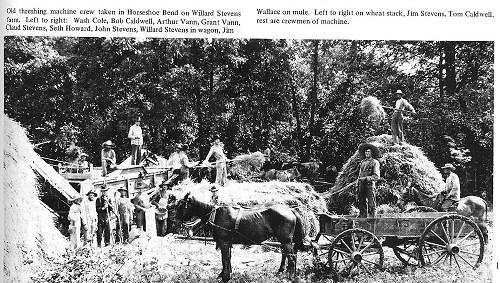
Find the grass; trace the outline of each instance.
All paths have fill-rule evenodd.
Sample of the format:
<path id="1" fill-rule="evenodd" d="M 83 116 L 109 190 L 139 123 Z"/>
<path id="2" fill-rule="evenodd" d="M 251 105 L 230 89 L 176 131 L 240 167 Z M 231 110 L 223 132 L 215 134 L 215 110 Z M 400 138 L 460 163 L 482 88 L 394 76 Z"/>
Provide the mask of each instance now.
<path id="1" fill-rule="evenodd" d="M 221 269 L 221 260 L 220 251 L 215 251 L 215 243 L 179 239 L 170 235 L 162 238 L 153 237 L 149 239 L 145 237 L 141 237 L 132 244 L 123 246 L 119 245 L 97 249 L 84 250 L 75 255 L 68 254 L 54 265 L 52 269 L 39 271 L 33 278 L 35 282 L 176 282 L 214 282 Z M 486 247 L 484 260 L 479 268 L 462 276 L 459 271 L 446 265 L 425 267 L 404 267 L 394 255 L 390 248 L 384 247 L 384 270 L 374 272 L 373 276 L 361 274 L 351 279 L 339 278 L 336 274 L 329 271 L 325 264 L 316 262 L 310 253 L 304 252 L 298 254 L 298 277 L 291 279 L 285 274 L 276 275 L 281 256 L 278 252 L 263 246 L 253 246 L 249 247 L 237 245 L 232 249 L 232 282 L 347 282 L 382 282 L 386 283 L 397 282 L 414 283 L 419 282 L 492 282 L 491 274 L 492 262 L 492 248 L 491 244 Z"/>

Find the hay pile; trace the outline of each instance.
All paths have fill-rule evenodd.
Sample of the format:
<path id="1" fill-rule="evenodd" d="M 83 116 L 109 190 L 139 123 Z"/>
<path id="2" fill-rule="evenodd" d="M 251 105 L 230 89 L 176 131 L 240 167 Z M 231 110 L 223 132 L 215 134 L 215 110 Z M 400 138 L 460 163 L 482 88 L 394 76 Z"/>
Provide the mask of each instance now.
<path id="1" fill-rule="evenodd" d="M 52 261 L 51 259 L 60 256 L 63 252 L 68 243 L 55 227 L 50 213 L 42 204 L 38 198 L 37 179 L 29 164 L 34 158 L 35 153 L 32 146 L 29 142 L 24 130 L 19 124 L 4 116 L 4 157 L 3 188 L 5 217 L 4 222 L 5 235 L 4 248 L 4 271 L 6 278 L 6 282 L 25 282 L 30 281 L 29 275 L 35 270 L 43 267 Z"/>
<path id="2" fill-rule="evenodd" d="M 381 151 L 383 157 L 379 159 L 381 166 L 381 177 L 383 180 L 377 184 L 377 205 L 386 204 L 394 205 L 400 197 L 409 180 L 413 187 L 428 195 L 433 195 L 444 189 L 444 183 L 440 173 L 435 166 L 424 154 L 421 149 L 415 146 L 405 143 L 401 145 L 393 143 L 391 135 L 381 135 L 368 138 L 367 142 L 373 143 L 377 145 Z M 344 214 L 349 213 L 350 207 L 355 203 L 355 185 L 352 190 L 348 190 L 352 193 L 332 194 L 332 193 L 343 188 L 347 185 L 356 180 L 359 172 L 359 165 L 361 160 L 357 152 L 342 166 L 342 171 L 337 178 L 335 185 L 330 191 L 330 196 L 328 205 L 330 210 L 340 214 Z"/>
<path id="3" fill-rule="evenodd" d="M 259 174 L 265 161 L 265 157 L 263 153 L 257 151 L 253 153 L 249 154 L 245 154 L 236 156 L 233 161 L 229 167 L 229 174 L 233 179 L 244 180 L 248 179 Z"/>
<path id="4" fill-rule="evenodd" d="M 361 114 L 374 124 L 378 126 L 381 122 L 385 120 L 386 116 L 386 114 L 380 102 L 377 98 L 372 96 L 368 96 L 368 97 L 363 98 L 360 104 L 360 110 Z"/>
<path id="5" fill-rule="evenodd" d="M 327 208 L 325 200 L 308 184 L 304 183 L 270 181 L 272 182 L 248 182 L 244 183 L 230 182 L 224 187 L 220 187 L 218 193 L 219 201 L 221 205 L 237 205 L 247 207 L 251 207 L 261 205 L 269 202 L 284 204 L 291 207 L 296 207 L 303 220 L 305 233 L 313 238 L 319 231 L 319 224 L 314 214 L 327 212 Z M 210 202 L 211 194 L 209 190 L 213 185 L 204 180 L 200 183 L 193 183 L 188 180 L 173 188 L 177 198 L 182 198 L 187 192 L 191 192 L 194 196 L 205 202 Z"/>

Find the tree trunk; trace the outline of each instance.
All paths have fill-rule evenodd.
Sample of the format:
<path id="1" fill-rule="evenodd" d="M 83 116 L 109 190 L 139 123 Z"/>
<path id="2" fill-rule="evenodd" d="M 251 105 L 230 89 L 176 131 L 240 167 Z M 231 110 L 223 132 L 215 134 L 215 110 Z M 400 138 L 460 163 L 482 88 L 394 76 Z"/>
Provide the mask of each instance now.
<path id="1" fill-rule="evenodd" d="M 309 131 L 309 135 L 307 139 L 306 150 L 305 156 L 308 161 L 312 155 L 312 140 L 315 133 L 315 116 L 317 108 L 318 76 L 318 64 L 319 66 L 318 58 L 319 40 L 313 40 L 313 50 L 311 66 L 313 75 L 313 79 L 312 86 L 309 98 L 310 103 L 310 107 L 309 126 L 308 124 Z"/>

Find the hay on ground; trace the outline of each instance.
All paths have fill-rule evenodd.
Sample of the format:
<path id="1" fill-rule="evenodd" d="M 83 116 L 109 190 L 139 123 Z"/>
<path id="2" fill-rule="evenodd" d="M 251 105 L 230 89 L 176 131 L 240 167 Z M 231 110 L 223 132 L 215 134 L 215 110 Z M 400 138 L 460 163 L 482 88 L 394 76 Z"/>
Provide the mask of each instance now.
<path id="1" fill-rule="evenodd" d="M 34 271 L 45 266 L 51 262 L 53 258 L 58 257 L 64 252 L 67 242 L 54 225 L 51 213 L 43 206 L 38 197 L 37 177 L 29 165 L 39 156 L 33 151 L 33 147 L 29 142 L 24 130 L 19 124 L 4 116 L 4 157 L 3 188 L 5 216 L 4 223 L 5 234 L 4 249 L 4 271 L 6 278 L 6 282 L 26 282 L 31 281 L 29 277 Z"/>
<path id="2" fill-rule="evenodd" d="M 314 214 L 327 212 L 327 208 L 325 200 L 308 184 L 304 183 L 270 181 L 272 182 L 251 182 L 239 183 L 230 181 L 225 187 L 220 187 L 218 193 L 219 201 L 221 205 L 234 205 L 246 207 L 253 207 L 269 203 L 276 203 L 283 204 L 296 209 L 302 217 L 304 225 L 305 233 L 313 238 L 319 231 L 319 224 Z M 175 187 L 174 192 L 178 198 L 182 198 L 187 192 L 190 192 L 196 197 L 205 202 L 210 202 L 211 196 L 210 188 L 214 185 L 205 180 L 200 183 L 193 183 L 190 181 L 186 181 Z"/>
<path id="3" fill-rule="evenodd" d="M 381 165 L 381 178 L 384 179 L 377 184 L 377 205 L 384 204 L 388 204 L 395 205 L 407 185 L 408 180 L 414 188 L 428 195 L 434 195 L 444 189 L 444 183 L 441 174 L 433 163 L 425 155 L 420 148 L 407 143 L 399 144 L 394 144 L 390 135 L 382 135 L 369 138 L 366 141 L 377 145 L 381 151 L 382 156 L 379 160 Z M 345 214 L 350 210 L 350 206 L 355 203 L 355 185 L 353 189 L 341 194 L 334 194 L 334 192 L 340 190 L 357 179 L 359 172 L 359 167 L 361 159 L 356 151 L 344 165 L 333 187 L 330 192 L 329 203 L 329 209 L 339 214 Z"/>
<path id="4" fill-rule="evenodd" d="M 253 152 L 255 153 L 239 155 L 235 157 L 229 167 L 229 173 L 233 179 L 244 180 L 249 179 L 247 178 L 253 177 L 259 174 L 262 168 L 265 161 L 265 157 L 263 153 L 259 152 Z"/>

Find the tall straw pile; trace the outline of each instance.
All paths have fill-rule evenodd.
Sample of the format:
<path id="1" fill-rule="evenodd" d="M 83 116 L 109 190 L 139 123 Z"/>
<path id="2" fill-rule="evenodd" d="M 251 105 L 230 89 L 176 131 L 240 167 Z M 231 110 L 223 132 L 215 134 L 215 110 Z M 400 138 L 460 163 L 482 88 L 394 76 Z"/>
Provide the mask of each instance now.
<path id="1" fill-rule="evenodd" d="M 297 210 L 302 217 L 305 233 L 313 238 L 319 231 L 319 224 L 314 214 L 327 212 L 327 208 L 325 200 L 308 184 L 304 183 L 270 181 L 272 182 L 248 182 L 244 183 L 230 182 L 224 187 L 220 187 L 218 193 L 218 200 L 221 205 L 233 205 L 247 207 L 257 207 L 260 205 L 268 203 L 275 203 L 284 204 Z M 178 198 L 183 197 L 185 193 L 190 192 L 196 197 L 205 202 L 210 202 L 211 194 L 209 190 L 213 185 L 206 181 L 199 183 L 194 183 L 187 181 L 173 188 Z"/>
<path id="2" fill-rule="evenodd" d="M 229 167 L 229 173 L 233 179 L 244 180 L 259 174 L 263 165 L 265 161 L 265 157 L 263 153 L 259 152 L 253 152 L 255 153 L 239 155 L 234 158 L 232 163 Z"/>
<path id="3" fill-rule="evenodd" d="M 386 118 L 386 114 L 380 102 L 377 98 L 372 96 L 368 96 L 368 97 L 363 98 L 360 104 L 360 111 L 363 116 L 368 118 L 368 120 L 372 122 L 376 125 L 378 126 Z"/>
<path id="4" fill-rule="evenodd" d="M 4 116 L 4 159 L 3 186 L 5 219 L 4 220 L 5 237 L 4 248 L 4 270 L 6 282 L 27 282 L 32 271 L 43 267 L 64 252 L 67 242 L 55 227 L 50 213 L 42 204 L 38 198 L 37 177 L 29 165 L 35 154 L 32 146 L 29 142 L 24 130 L 19 124 Z"/>
<path id="5" fill-rule="evenodd" d="M 400 144 L 394 144 L 390 135 L 381 135 L 368 138 L 367 141 L 378 146 L 382 155 L 380 159 L 382 181 L 377 184 L 376 199 L 377 205 L 384 204 L 390 204 L 394 205 L 398 200 L 409 181 L 413 187 L 428 195 L 433 195 L 444 189 L 444 183 L 441 175 L 433 163 L 424 154 L 420 148 L 411 145 L 407 143 Z M 330 210 L 340 214 L 346 214 L 355 201 L 355 185 L 344 193 L 336 194 L 334 192 L 340 190 L 357 179 L 359 172 L 359 167 L 361 159 L 357 152 L 342 166 L 342 171 L 337 178 L 335 185 L 330 191 L 329 206 Z"/>

